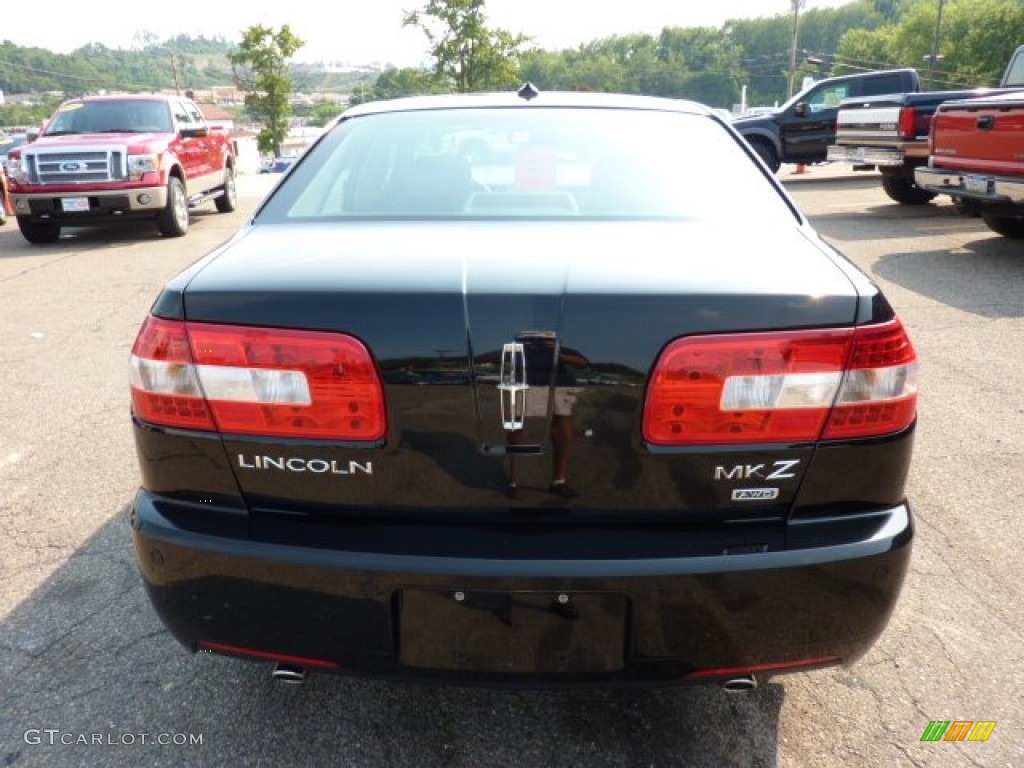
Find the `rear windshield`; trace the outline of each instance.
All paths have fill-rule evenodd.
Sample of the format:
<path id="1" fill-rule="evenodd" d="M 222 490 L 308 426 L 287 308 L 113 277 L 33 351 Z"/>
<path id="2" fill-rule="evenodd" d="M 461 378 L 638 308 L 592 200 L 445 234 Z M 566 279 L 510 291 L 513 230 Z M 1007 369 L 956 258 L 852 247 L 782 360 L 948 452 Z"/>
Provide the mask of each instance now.
<path id="1" fill-rule="evenodd" d="M 635 109 L 522 107 L 447 109 L 371 114 L 343 121 L 305 155 L 256 218 L 256 223 L 303 222 L 352 218 L 543 218 L 548 217 L 729 219 L 747 224 L 753 219 L 793 221 L 795 214 L 745 149 L 742 140 L 715 119 L 704 115 Z"/>
<path id="2" fill-rule="evenodd" d="M 1005 74 L 1003 86 L 1007 87 L 1020 87 L 1024 86 L 1024 46 L 1015 53 Z"/>

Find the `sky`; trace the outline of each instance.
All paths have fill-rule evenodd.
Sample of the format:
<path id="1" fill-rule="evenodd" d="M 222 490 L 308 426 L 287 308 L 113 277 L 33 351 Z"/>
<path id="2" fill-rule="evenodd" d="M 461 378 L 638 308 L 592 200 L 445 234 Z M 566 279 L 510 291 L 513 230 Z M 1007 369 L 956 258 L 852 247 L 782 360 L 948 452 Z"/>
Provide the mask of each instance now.
<path id="1" fill-rule="evenodd" d="M 37 46 L 64 53 L 94 41 L 112 48 L 133 48 L 139 32 L 150 32 L 162 40 L 180 33 L 239 41 L 242 30 L 256 23 L 276 27 L 286 24 L 307 43 L 295 58 L 301 61 L 324 59 L 352 63 L 390 63 L 399 66 L 415 66 L 427 62 L 423 32 L 401 26 L 403 11 L 425 6 L 425 0 L 344 0 L 332 4 L 317 0 L 211 0 L 170 4 L 132 0 L 103 0 L 99 3 L 65 1 L 49 7 L 56 19 L 26 0 L 17 0 L 6 6 L 1 16 L 0 38 L 22 46 Z M 721 26 L 727 19 L 766 17 L 790 12 L 791 0 L 487 0 L 485 7 L 489 25 L 529 35 L 534 45 L 547 49 L 569 48 L 595 39 L 636 32 L 657 33 L 664 27 Z M 805 0 L 805 9 L 841 6 L 851 0 Z"/>

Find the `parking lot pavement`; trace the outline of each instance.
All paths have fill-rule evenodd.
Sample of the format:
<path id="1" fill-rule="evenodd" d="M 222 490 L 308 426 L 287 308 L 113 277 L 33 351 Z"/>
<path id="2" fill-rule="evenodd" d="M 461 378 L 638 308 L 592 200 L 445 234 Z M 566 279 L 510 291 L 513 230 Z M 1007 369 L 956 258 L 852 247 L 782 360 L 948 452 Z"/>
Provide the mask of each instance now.
<path id="1" fill-rule="evenodd" d="M 784 164 L 780 169 L 777 175 L 783 183 L 809 181 L 820 181 L 832 179 L 844 179 L 878 177 L 877 171 L 854 171 L 849 164 L 841 163 L 822 163 L 806 165 Z"/>

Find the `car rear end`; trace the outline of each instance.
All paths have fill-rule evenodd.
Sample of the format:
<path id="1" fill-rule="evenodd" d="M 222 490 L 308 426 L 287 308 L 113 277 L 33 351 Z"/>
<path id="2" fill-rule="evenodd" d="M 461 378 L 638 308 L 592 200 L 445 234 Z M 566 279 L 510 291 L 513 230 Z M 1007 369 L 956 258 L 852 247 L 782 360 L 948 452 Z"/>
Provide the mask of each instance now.
<path id="1" fill-rule="evenodd" d="M 540 94 L 536 99 L 405 102 L 355 110 L 304 156 L 244 232 L 168 284 L 141 331 L 132 354 L 133 421 L 143 481 L 131 514 L 138 560 L 156 610 L 187 648 L 353 674 L 480 682 L 604 684 L 713 679 L 734 680 L 854 661 L 884 630 L 907 569 L 913 528 L 905 493 L 916 411 L 916 358 L 905 331 L 876 287 L 814 234 L 734 132 L 700 108 L 674 102 Z M 716 202 L 725 182 L 702 174 L 714 168 L 745 192 L 750 225 L 739 229 Z M 450 154 L 469 164 L 469 177 L 444 172 Z M 645 138 L 621 153 L 625 134 Z M 675 151 L 681 129 L 693 147 Z"/>

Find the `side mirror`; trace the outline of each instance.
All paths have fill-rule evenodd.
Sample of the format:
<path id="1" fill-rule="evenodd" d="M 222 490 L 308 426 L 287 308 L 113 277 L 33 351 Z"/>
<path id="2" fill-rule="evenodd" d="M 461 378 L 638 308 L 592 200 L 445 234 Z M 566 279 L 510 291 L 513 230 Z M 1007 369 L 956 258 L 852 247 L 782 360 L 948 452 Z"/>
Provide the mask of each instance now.
<path id="1" fill-rule="evenodd" d="M 801 102 L 796 104 L 794 108 L 794 114 L 799 117 L 806 117 L 809 111 L 809 105 L 805 102 Z"/>
<path id="2" fill-rule="evenodd" d="M 35 141 L 39 137 L 40 133 L 40 129 L 36 128 L 31 128 L 26 131 L 26 139 L 27 143 L 31 143 Z"/>

